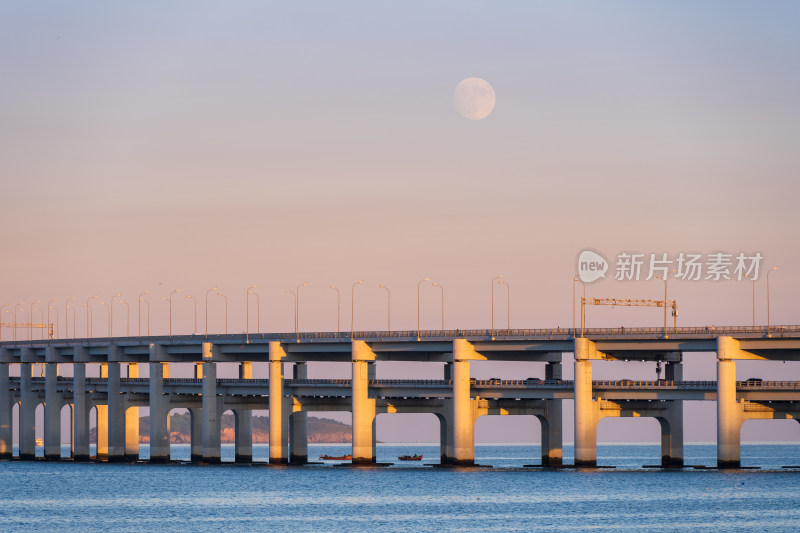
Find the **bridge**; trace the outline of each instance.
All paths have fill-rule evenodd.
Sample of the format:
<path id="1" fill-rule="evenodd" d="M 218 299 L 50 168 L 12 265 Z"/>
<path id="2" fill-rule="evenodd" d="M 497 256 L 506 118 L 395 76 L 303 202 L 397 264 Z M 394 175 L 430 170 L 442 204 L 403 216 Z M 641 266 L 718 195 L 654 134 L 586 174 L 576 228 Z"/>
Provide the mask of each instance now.
<path id="1" fill-rule="evenodd" d="M 131 462 L 139 458 L 139 407 L 150 408 L 150 462 L 169 461 L 169 412 L 176 408 L 188 409 L 192 420 L 191 461 L 214 463 L 221 461 L 221 414 L 229 409 L 235 414 L 235 457 L 237 462 L 252 462 L 252 410 L 269 410 L 269 463 L 307 463 L 307 413 L 311 411 L 347 411 L 352 412 L 353 464 L 375 464 L 375 418 L 380 413 L 432 413 L 440 420 L 440 462 L 453 465 L 474 465 L 474 424 L 483 415 L 535 415 L 542 423 L 542 465 L 562 466 L 562 400 L 574 400 L 575 466 L 596 467 L 596 426 L 604 417 L 654 417 L 660 422 L 662 467 L 683 467 L 683 401 L 715 401 L 717 406 L 717 466 L 740 467 L 740 428 L 749 419 L 800 419 L 800 381 L 736 380 L 736 360 L 800 361 L 800 326 L 773 326 L 768 329 L 751 327 L 645 328 L 598 328 L 574 331 L 565 329 L 331 332 L 95 338 L 0 342 L 0 458 L 12 458 L 12 412 L 18 404 L 19 459 L 35 459 L 36 408 L 44 404 L 44 458 L 61 460 L 61 411 L 69 406 L 72 460 L 89 460 L 89 411 L 97 410 L 97 459 Z M 665 365 L 665 380 L 592 380 L 592 363 L 596 360 L 657 361 Z M 543 377 L 512 380 L 474 380 L 469 375 L 472 361 L 545 362 Z M 442 380 L 375 379 L 376 361 L 444 362 Z M 683 365 L 695 352 L 717 352 L 716 381 L 683 381 Z M 351 368 L 351 379 L 308 379 L 309 362 L 347 362 Z M 194 378 L 170 378 L 170 364 L 193 363 Z M 218 379 L 218 364 L 238 364 L 239 379 Z M 573 353 L 574 381 L 562 380 L 563 354 Z M 252 363 L 268 364 L 268 380 L 252 378 Z M 33 365 L 43 365 L 45 377 L 34 377 Z M 87 367 L 94 365 L 100 377 L 87 377 Z M 142 365 L 148 365 L 148 378 L 138 377 Z M 18 377 L 9 371 L 12 366 L 20 368 Z"/>

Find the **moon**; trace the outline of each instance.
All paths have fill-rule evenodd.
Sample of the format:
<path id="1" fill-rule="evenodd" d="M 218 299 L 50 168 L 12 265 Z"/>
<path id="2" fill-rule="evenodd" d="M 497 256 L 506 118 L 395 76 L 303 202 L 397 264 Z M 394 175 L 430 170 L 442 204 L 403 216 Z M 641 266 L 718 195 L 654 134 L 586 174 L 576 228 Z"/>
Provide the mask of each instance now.
<path id="1" fill-rule="evenodd" d="M 493 87 L 486 81 L 480 78 L 471 77 L 463 80 L 458 84 L 455 90 L 454 99 L 456 110 L 464 117 L 470 120 L 480 120 L 485 118 L 493 111 L 496 99 Z"/>

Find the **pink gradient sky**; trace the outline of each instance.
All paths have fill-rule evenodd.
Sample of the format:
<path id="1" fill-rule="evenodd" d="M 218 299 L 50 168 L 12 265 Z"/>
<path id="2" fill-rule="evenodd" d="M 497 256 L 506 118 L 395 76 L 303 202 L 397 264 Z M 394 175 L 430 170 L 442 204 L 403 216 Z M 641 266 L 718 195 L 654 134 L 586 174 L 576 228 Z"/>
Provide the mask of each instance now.
<path id="1" fill-rule="evenodd" d="M 244 330 L 244 289 L 258 282 L 263 332 L 293 329 L 292 298 L 281 291 L 302 282 L 301 329 L 332 330 L 336 324 L 334 284 L 342 288 L 342 329 L 349 329 L 350 283 L 367 280 L 357 291 L 356 329 L 385 328 L 385 293 L 377 283 L 391 287 L 393 329 L 416 328 L 416 282 L 426 276 L 445 286 L 447 328 L 484 328 L 489 326 L 489 279 L 502 273 L 512 286 L 512 328 L 571 326 L 571 284 L 577 252 L 589 246 L 611 258 L 619 251 L 664 252 L 761 251 L 767 267 L 773 265 L 771 319 L 774 324 L 797 323 L 800 212 L 796 207 L 800 185 L 800 35 L 796 30 L 800 6 L 791 2 L 772 2 L 769 9 L 744 2 L 641 4 L 636 2 L 487 4 L 463 2 L 418 6 L 370 2 L 314 5 L 196 2 L 115 4 L 6 2 L 0 8 L 0 168 L 1 304 L 57 298 L 61 324 L 65 298 L 98 295 L 105 301 L 118 292 L 134 303 L 139 292 L 152 291 L 153 334 L 167 333 L 167 306 L 160 298 L 176 287 L 199 298 L 202 331 L 204 290 L 216 284 L 229 296 L 231 333 Z M 670 283 L 670 297 L 680 301 L 679 325 L 750 324 L 752 290 L 748 282 L 676 282 Z M 458 116 L 451 101 L 456 83 L 471 75 L 489 80 L 498 95 L 495 111 L 477 123 Z M 661 310 L 591 309 L 590 326 L 660 326 Z M 620 283 L 609 279 L 588 288 L 593 296 L 660 298 L 661 281 Z M 439 290 L 426 286 L 422 295 L 422 328 L 440 327 Z M 176 297 L 175 332 L 192 332 L 192 302 Z M 222 301 L 210 307 L 210 331 L 223 330 Z M 766 320 L 764 279 L 757 284 L 757 320 Z M 95 333 L 106 331 L 105 308 L 95 304 Z M 505 295 L 498 290 L 496 323 L 505 325 Z M 785 375 L 784 367 L 766 364 L 763 375 Z M 115 333 L 125 331 L 123 310 L 115 313 Z M 78 308 L 78 333 L 85 333 L 85 310 Z"/>

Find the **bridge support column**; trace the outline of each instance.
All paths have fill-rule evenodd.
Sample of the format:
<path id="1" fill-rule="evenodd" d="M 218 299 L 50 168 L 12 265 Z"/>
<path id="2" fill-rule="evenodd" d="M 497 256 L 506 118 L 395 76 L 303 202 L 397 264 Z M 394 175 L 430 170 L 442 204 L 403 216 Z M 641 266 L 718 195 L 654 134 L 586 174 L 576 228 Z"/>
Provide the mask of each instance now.
<path id="1" fill-rule="evenodd" d="M 667 467 L 682 467 L 684 463 L 683 449 L 684 445 L 683 418 L 683 400 L 670 400 L 668 403 L 667 413 L 664 421 L 660 420 L 662 437 L 662 466 Z M 678 362 L 668 362 L 665 369 L 665 380 L 679 382 L 683 380 L 683 370 L 682 363 Z"/>
<path id="2" fill-rule="evenodd" d="M 45 368 L 45 409 L 44 432 L 44 456 L 46 460 L 61 460 L 61 446 L 60 442 L 61 434 L 61 422 L 60 409 L 61 407 L 57 388 L 58 372 L 58 363 L 48 362 Z M 52 352 L 53 348 L 48 346 L 47 351 Z"/>
<path id="3" fill-rule="evenodd" d="M 294 411 L 291 416 L 290 421 L 290 430 L 291 436 L 290 443 L 291 447 L 290 456 L 290 463 L 297 464 L 304 464 L 308 462 L 308 432 L 307 413 L 303 411 Z M 295 362 L 293 370 L 293 379 L 307 379 L 308 371 L 306 362 Z"/>
<path id="4" fill-rule="evenodd" d="M 440 424 L 440 464 L 445 464 L 449 463 L 449 458 L 453 456 L 452 445 L 450 439 L 450 429 L 448 426 L 448 416 L 445 414 L 436 414 Z"/>
<path id="5" fill-rule="evenodd" d="M 117 362 L 108 362 L 108 405 L 107 412 L 108 442 L 107 457 L 109 462 L 125 462 L 125 400 L 121 390 L 121 364 Z M 119 359 L 118 355 L 121 350 L 112 344 L 109 348 L 109 359 Z"/>
<path id="6" fill-rule="evenodd" d="M 269 346 L 269 417 L 270 427 L 269 438 L 270 442 L 269 451 L 269 464 L 288 464 L 288 414 L 284 412 L 283 375 L 283 359 L 287 356 L 283 347 L 279 341 L 270 341 Z"/>
<path id="7" fill-rule="evenodd" d="M 203 461 L 207 463 L 219 463 L 221 459 L 221 435 L 219 402 L 217 396 L 217 370 L 215 362 L 210 362 L 211 356 L 211 343 L 203 343 L 202 347 L 203 353 L 202 404 Z"/>
<path id="8" fill-rule="evenodd" d="M 127 394 L 126 397 L 124 414 L 125 432 L 125 461 L 132 462 L 138 461 L 139 457 L 139 429 L 140 424 L 139 415 L 139 406 L 134 406 L 128 407 Z M 131 363 L 127 365 L 127 375 L 128 379 L 134 379 L 139 377 L 139 371 L 137 363 Z"/>
<path id="9" fill-rule="evenodd" d="M 363 340 L 353 340 L 351 344 L 352 358 L 352 429 L 353 444 L 352 459 L 353 464 L 373 464 L 376 460 L 374 441 L 374 422 L 376 415 L 375 399 L 369 397 L 369 386 L 370 366 L 375 360 L 375 355 L 371 348 Z"/>
<path id="10" fill-rule="evenodd" d="M 159 362 L 149 362 L 150 373 L 149 382 L 150 404 L 150 463 L 167 463 L 170 459 L 169 424 L 170 399 L 164 392 L 164 379 L 169 378 L 169 363 Z M 163 346 L 158 345 L 151 345 L 151 351 L 150 355 L 151 361 L 162 359 Z"/>
<path id="11" fill-rule="evenodd" d="M 722 468 L 738 468 L 740 464 L 740 432 L 743 419 L 743 407 L 737 402 L 736 391 L 736 375 L 735 362 L 731 357 L 730 351 L 735 340 L 729 337 L 718 337 L 717 359 L 717 467 Z"/>
<path id="12" fill-rule="evenodd" d="M 248 463 L 252 462 L 252 411 L 246 409 L 234 410 L 235 425 L 235 462 L 240 463 Z M 239 367 L 239 379 L 252 379 L 252 362 L 242 362 Z"/>
<path id="13" fill-rule="evenodd" d="M 96 457 L 97 460 L 106 460 L 108 456 L 108 439 L 109 435 L 108 428 L 108 405 L 107 404 L 95 404 L 96 414 L 96 436 L 97 440 Z M 100 378 L 108 379 L 108 364 L 103 362 L 100 366 Z"/>
<path id="14" fill-rule="evenodd" d="M 542 456 L 541 460 L 543 465 L 550 466 L 561 466 L 563 463 L 563 444 L 562 427 L 563 423 L 562 400 L 558 399 L 545 400 L 545 408 L 547 421 L 546 428 L 542 426 L 542 439 L 541 452 Z M 545 371 L 545 380 L 562 380 L 562 363 L 549 362 L 546 366 Z"/>
<path id="15" fill-rule="evenodd" d="M 20 363 L 20 397 L 19 422 L 19 456 L 21 460 L 31 460 L 35 459 L 35 411 L 37 404 L 37 400 L 32 389 L 32 372 L 33 364 L 29 363 Z M 26 358 L 26 352 L 30 353 L 30 348 L 22 348 L 23 360 L 32 360 L 32 355 Z"/>
<path id="16" fill-rule="evenodd" d="M 452 379 L 453 383 L 452 414 L 451 418 L 453 455 L 448 459 L 452 464 L 466 466 L 474 464 L 474 426 L 476 417 L 474 411 L 474 405 L 471 396 L 470 369 L 470 360 L 474 358 L 475 353 L 472 345 L 464 339 L 454 339 L 453 346 Z"/>
<path id="17" fill-rule="evenodd" d="M 190 422 L 191 439 L 190 450 L 190 461 L 198 463 L 203 461 L 203 424 L 202 420 L 203 416 L 202 408 L 189 408 Z"/>
<path id="18" fill-rule="evenodd" d="M 592 365 L 590 354 L 594 347 L 592 342 L 585 338 L 575 338 L 574 388 L 574 450 L 575 458 L 573 463 L 577 466 L 583 466 L 592 467 L 596 466 L 596 429 L 598 418 L 596 402 L 593 401 L 592 382 Z"/>
<path id="19" fill-rule="evenodd" d="M 89 406 L 86 391 L 86 370 L 85 363 L 81 362 L 75 362 L 73 365 L 73 461 L 88 461 L 90 456 L 89 433 Z M 84 357 L 85 348 L 79 346 L 75 348 L 74 361 L 83 361 Z"/>
<path id="20" fill-rule="evenodd" d="M 10 390 L 9 364 L 5 362 L 7 355 L 7 350 L 4 348 L 0 348 L 0 378 L 0 460 L 9 460 L 12 456 L 12 398 Z"/>

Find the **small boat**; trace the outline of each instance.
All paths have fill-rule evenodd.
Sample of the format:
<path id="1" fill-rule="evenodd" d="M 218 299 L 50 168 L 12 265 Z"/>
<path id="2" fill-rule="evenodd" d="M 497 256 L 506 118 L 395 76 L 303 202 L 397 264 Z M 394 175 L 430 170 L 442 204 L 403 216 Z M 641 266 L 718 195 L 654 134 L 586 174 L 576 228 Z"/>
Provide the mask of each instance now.
<path id="1" fill-rule="evenodd" d="M 352 454 L 349 454 L 341 456 L 332 456 L 325 454 L 326 455 L 322 455 L 318 458 L 321 460 L 352 460 Z"/>
<path id="2" fill-rule="evenodd" d="M 421 454 L 418 455 L 416 454 L 412 455 L 400 455 L 397 460 L 406 461 L 420 461 L 423 459 L 423 455 Z"/>
<path id="3" fill-rule="evenodd" d="M 39 447 L 43 447 L 44 445 L 43 439 L 41 438 L 36 438 L 35 441 L 35 446 Z"/>

